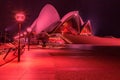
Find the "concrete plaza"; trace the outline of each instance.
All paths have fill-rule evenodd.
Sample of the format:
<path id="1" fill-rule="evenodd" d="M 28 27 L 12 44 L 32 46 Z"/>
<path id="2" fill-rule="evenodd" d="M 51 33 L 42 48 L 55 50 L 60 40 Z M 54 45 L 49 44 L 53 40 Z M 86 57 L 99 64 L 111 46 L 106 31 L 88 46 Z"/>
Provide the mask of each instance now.
<path id="1" fill-rule="evenodd" d="M 111 55 L 112 56 L 101 55 L 95 55 L 97 52 L 95 51 L 88 50 L 70 49 L 60 49 L 56 48 L 52 49 L 46 48 L 33 48 L 35 49 L 30 49 L 30 51 L 29 52 L 26 48 L 25 53 L 21 55 L 21 61 L 19 62 L 17 62 L 17 58 L 15 59 L 11 62 L 4 65 L 0 67 L 0 80 L 120 80 L 120 75 L 119 77 L 120 71 L 120 61 L 119 56 L 115 56 Z M 98 50 L 98 53 L 98 54 L 100 53 Z M 105 53 L 107 52 L 104 52 L 101 54 Z"/>

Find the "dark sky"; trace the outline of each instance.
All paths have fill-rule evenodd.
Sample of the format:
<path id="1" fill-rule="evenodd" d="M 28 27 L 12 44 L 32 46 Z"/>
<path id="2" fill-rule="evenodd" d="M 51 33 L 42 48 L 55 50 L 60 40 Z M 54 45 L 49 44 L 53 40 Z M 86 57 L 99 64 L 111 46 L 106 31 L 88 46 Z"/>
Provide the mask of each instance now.
<path id="1" fill-rule="evenodd" d="M 61 17 L 65 15 L 67 13 L 74 10 L 79 10 L 79 12 L 82 18 L 85 22 L 89 19 L 90 20 L 92 24 L 92 28 L 95 35 L 102 36 L 108 36 L 112 35 L 113 36 L 120 37 L 120 28 L 119 24 L 120 14 L 120 4 L 119 0 L 0 0 L 0 29 L 2 30 L 6 27 L 8 27 L 12 29 L 17 29 L 17 25 L 15 21 L 14 16 L 15 11 L 17 11 L 22 10 L 26 12 L 27 19 L 26 20 L 23 24 L 23 26 L 28 26 L 32 24 L 32 23 L 39 14 L 40 11 L 43 6 L 48 3 L 52 4 L 57 10 Z M 24 30 L 24 27 L 23 28 Z"/>

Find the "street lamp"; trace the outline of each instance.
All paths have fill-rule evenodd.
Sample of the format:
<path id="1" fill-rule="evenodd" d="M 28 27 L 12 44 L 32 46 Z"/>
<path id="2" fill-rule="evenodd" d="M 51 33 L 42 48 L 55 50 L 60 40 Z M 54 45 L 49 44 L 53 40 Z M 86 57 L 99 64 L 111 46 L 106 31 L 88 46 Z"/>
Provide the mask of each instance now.
<path id="1" fill-rule="evenodd" d="M 22 23 L 25 19 L 26 18 L 24 12 L 19 12 L 15 14 L 15 18 L 18 23 L 18 32 L 19 36 L 18 40 L 19 38 L 18 43 L 18 62 L 20 62 L 20 55 L 21 53 L 20 48 L 21 50 L 20 43 L 20 34 Z"/>
<path id="2" fill-rule="evenodd" d="M 28 35 L 28 52 L 30 49 L 30 35 L 31 37 L 30 33 L 32 30 L 29 26 L 27 29 Z"/>

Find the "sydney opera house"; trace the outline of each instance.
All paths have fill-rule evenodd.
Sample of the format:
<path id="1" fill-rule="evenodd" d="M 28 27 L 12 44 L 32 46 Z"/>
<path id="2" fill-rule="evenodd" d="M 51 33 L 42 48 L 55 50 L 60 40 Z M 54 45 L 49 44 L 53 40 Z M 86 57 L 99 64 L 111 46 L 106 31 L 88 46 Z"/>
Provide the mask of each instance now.
<path id="1" fill-rule="evenodd" d="M 28 41 L 27 43 L 33 44 L 37 44 L 38 40 L 37 38 L 42 31 L 44 31 L 48 33 L 49 37 L 48 44 L 49 42 L 51 46 L 53 43 L 58 45 L 58 44 L 62 45 L 67 44 L 79 44 L 99 46 L 118 46 L 120 45 L 120 41 L 119 38 L 117 38 L 109 36 L 105 37 L 101 37 L 95 36 L 93 30 L 92 32 L 92 28 L 90 20 L 84 21 L 81 16 L 80 17 L 79 11 L 71 11 L 66 14 L 61 18 L 59 14 L 53 5 L 49 4 L 46 4 L 41 10 L 38 16 L 33 22 L 31 26 L 27 27 L 28 28 L 24 31 L 20 32 L 20 37 L 24 45 L 24 42 Z M 14 37 L 14 39 L 13 43 L 18 43 L 16 42 L 19 38 L 19 36 L 17 33 Z M 30 36 L 32 36 L 30 40 L 29 42 L 29 39 Z M 29 34 L 26 33 L 30 32 L 29 33 Z"/>
<path id="2" fill-rule="evenodd" d="M 74 43 L 72 44 L 77 43 L 85 43 L 80 41 L 75 41 L 71 40 L 71 37 L 69 40 L 69 35 L 76 36 L 76 37 L 79 36 L 91 36 L 93 35 L 91 24 L 89 20 L 84 22 L 79 14 L 79 11 L 72 11 L 68 13 L 61 18 L 60 17 L 59 13 L 57 11 L 54 6 L 53 6 L 50 4 L 46 4 L 42 9 L 39 14 L 37 18 L 34 21 L 32 25 L 27 28 L 29 28 L 31 33 L 33 33 L 34 37 L 36 38 L 38 38 L 34 36 L 41 34 L 40 33 L 43 31 L 47 32 L 50 36 L 49 35 L 50 39 L 49 37 L 49 43 L 50 41 L 53 42 L 57 41 L 55 42 L 66 43 L 71 43 L 69 44 Z M 36 42 L 36 39 L 31 39 L 35 41 L 30 41 L 32 42 L 34 42 L 32 43 Z M 54 34 L 54 38 L 52 37 L 51 36 L 52 35 Z M 26 31 L 22 32 L 25 33 L 25 32 Z M 19 36 L 14 36 L 17 37 Z M 23 34 L 22 36 L 24 36 Z M 27 32 L 27 29 L 26 30 Z"/>
<path id="3" fill-rule="evenodd" d="M 64 31 L 62 30 L 65 26 L 67 29 L 67 26 L 69 30 L 68 31 L 72 34 L 76 34 L 74 35 L 79 34 L 80 34 L 80 35 L 84 33 L 92 34 L 91 33 L 91 26 L 89 21 L 85 22 L 87 23 L 83 22 L 83 21 L 79 14 L 79 11 L 72 11 L 68 13 L 64 16 L 61 18 L 60 17 L 58 12 L 57 11 L 52 5 L 48 4 L 44 6 L 40 12 L 39 16 L 38 17 L 31 26 L 32 29 L 35 30 L 35 31 L 37 34 L 41 32 L 43 30 L 47 31 L 48 32 L 60 32 Z"/>
<path id="4" fill-rule="evenodd" d="M 66 43 L 81 44 L 87 44 L 107 46 L 113 46 L 111 45 L 117 46 L 115 45 L 119 46 L 120 44 L 120 43 L 119 39 L 112 37 L 100 37 L 94 36 L 92 29 L 91 23 L 90 20 L 84 21 L 82 19 L 79 13 L 79 11 L 73 11 L 69 12 L 61 18 L 59 14 L 55 8 L 55 7 L 50 4 L 46 4 L 42 9 L 39 14 L 38 16 L 33 23 L 29 28 L 30 28 L 32 33 L 33 31 L 35 35 L 37 35 L 42 32 L 40 31 L 45 31 L 51 35 L 52 34 L 56 34 L 58 35 L 59 33 L 59 38 Z"/>

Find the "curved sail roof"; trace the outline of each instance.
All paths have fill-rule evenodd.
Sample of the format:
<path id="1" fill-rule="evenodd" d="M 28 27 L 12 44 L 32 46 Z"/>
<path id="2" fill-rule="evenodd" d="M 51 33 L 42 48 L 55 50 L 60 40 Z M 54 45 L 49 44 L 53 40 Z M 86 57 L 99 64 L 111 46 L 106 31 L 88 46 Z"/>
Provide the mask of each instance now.
<path id="1" fill-rule="evenodd" d="M 89 21 L 86 23 L 85 24 L 79 14 L 79 11 L 73 11 L 69 12 L 64 16 L 63 16 L 61 20 L 60 17 L 57 11 L 51 4 L 48 4 L 44 6 L 40 12 L 39 16 L 38 17 L 33 23 L 31 26 L 32 30 L 33 30 L 37 33 L 35 34 L 38 34 L 42 31 L 44 30 L 48 32 L 61 32 L 61 33 L 65 31 L 66 31 L 73 34 L 80 34 L 80 35 L 84 33 L 86 34 L 87 32 L 88 34 L 91 33 L 91 28 L 90 21 Z"/>
<path id="2" fill-rule="evenodd" d="M 82 26 L 84 23 L 82 19 L 79 15 L 79 11 L 72 11 L 66 14 L 66 15 L 62 17 L 61 21 L 63 22 L 67 20 L 68 18 L 72 16 L 77 16 L 75 18 L 77 22 L 77 17 L 80 21 Z M 78 20 L 78 22 L 79 22 L 79 21 Z"/>
<path id="3" fill-rule="evenodd" d="M 72 11 L 66 14 L 66 15 L 62 17 L 61 22 L 63 23 L 70 20 L 71 19 L 75 20 L 74 21 L 74 23 L 75 23 L 77 24 L 73 27 L 76 28 L 77 31 L 80 32 L 80 29 L 81 25 L 85 24 L 84 23 L 82 19 L 79 14 L 79 11 Z"/>
<path id="4" fill-rule="evenodd" d="M 38 17 L 33 23 L 31 26 L 32 30 L 33 28 L 37 34 L 41 32 L 41 31 L 46 29 L 51 25 L 54 23 L 58 22 L 59 20 L 60 22 L 60 17 L 56 9 L 50 4 L 46 4 L 42 9 L 40 12 L 39 16 Z"/>
<path id="5" fill-rule="evenodd" d="M 60 26 L 57 26 L 60 28 L 57 28 L 55 32 L 66 32 L 74 34 L 79 34 L 81 32 L 81 28 L 82 29 L 84 24 L 85 24 L 79 14 L 79 11 L 72 11 L 66 14 L 66 15 L 62 17 Z"/>
<path id="6" fill-rule="evenodd" d="M 92 32 L 90 20 L 89 20 L 81 27 L 80 34 L 81 35 L 92 35 Z"/>

